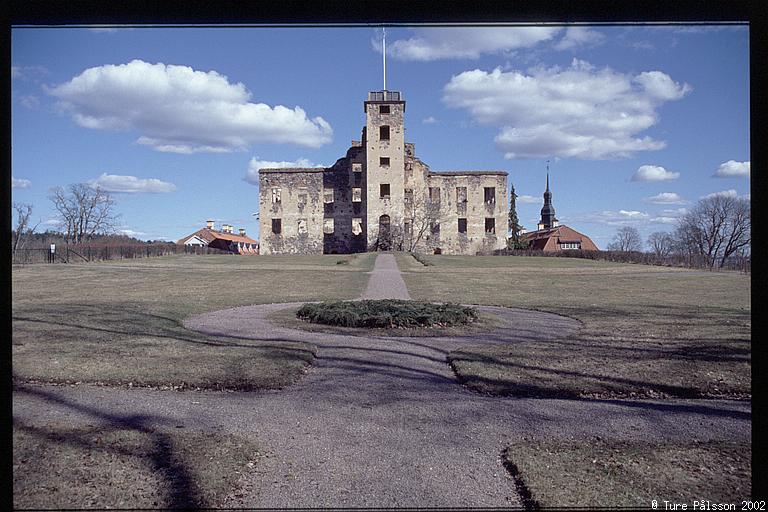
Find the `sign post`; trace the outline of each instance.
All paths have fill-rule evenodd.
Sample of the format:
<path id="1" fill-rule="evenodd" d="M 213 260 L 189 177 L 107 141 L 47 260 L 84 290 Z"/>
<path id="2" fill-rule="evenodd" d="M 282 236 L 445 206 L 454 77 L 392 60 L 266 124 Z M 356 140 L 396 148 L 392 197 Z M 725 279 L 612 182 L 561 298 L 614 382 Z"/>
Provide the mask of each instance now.
<path id="1" fill-rule="evenodd" d="M 51 243 L 50 246 L 50 251 L 48 261 L 49 259 L 49 263 L 53 263 L 55 259 L 55 248 L 56 248 L 54 243 Z"/>

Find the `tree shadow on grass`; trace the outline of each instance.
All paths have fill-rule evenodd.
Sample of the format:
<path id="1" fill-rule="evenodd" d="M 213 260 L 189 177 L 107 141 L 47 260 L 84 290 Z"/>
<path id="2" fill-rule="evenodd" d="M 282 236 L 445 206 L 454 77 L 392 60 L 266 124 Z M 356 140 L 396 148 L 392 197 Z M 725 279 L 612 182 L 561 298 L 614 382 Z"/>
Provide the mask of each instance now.
<path id="1" fill-rule="evenodd" d="M 106 429 L 100 426 L 88 431 L 70 432 L 55 431 L 24 424 L 15 418 L 14 426 L 20 430 L 46 441 L 54 443 L 65 443 L 87 450 L 100 450 L 124 457 L 142 457 L 154 473 L 166 481 L 165 507 L 170 508 L 197 509 L 208 506 L 198 486 L 181 457 L 180 453 L 175 452 L 172 438 L 168 435 L 152 429 L 152 425 L 169 424 L 169 418 L 111 412 L 71 401 L 43 390 L 17 384 L 14 387 L 14 393 L 28 394 L 88 416 L 107 425 Z M 90 442 L 88 437 L 95 432 L 102 433 L 111 431 L 128 430 L 138 432 L 149 440 L 151 448 L 148 453 L 142 454 L 129 449 Z"/>
<path id="2" fill-rule="evenodd" d="M 188 330 L 178 321 L 161 314 L 111 306 L 68 305 L 43 305 L 32 308 L 21 308 L 14 312 L 14 345 L 27 345 L 17 364 L 21 379 L 51 382 L 98 382 L 108 385 L 122 385 L 130 382 L 144 386 L 178 386 L 249 391 L 264 388 L 275 389 L 293 383 L 302 374 L 302 368 L 314 359 L 315 346 L 305 341 L 286 339 L 265 340 L 234 335 L 218 336 Z M 125 367 L 115 374 L 108 372 L 124 357 L 140 361 L 152 356 L 152 362 Z M 58 366 L 49 366 L 58 353 L 63 356 Z M 162 360 L 174 365 L 173 371 L 166 373 Z M 254 364 L 246 372 L 245 361 L 250 361 Z M 99 365 L 97 361 L 105 361 L 107 365 Z M 245 378 L 238 374 L 242 370 Z"/>
<path id="3" fill-rule="evenodd" d="M 592 394 L 626 395 L 633 393 L 642 396 L 647 389 L 675 398 L 711 398 L 705 390 L 696 385 L 681 385 L 622 377 L 618 370 L 621 363 L 616 356 L 612 361 L 604 356 L 606 369 L 614 368 L 614 374 L 599 373 L 512 361 L 505 357 L 497 357 L 459 349 L 447 357 L 459 380 L 473 389 L 478 391 L 505 396 L 551 398 L 577 398 Z M 509 377 L 491 377 L 490 368 L 504 368 Z M 480 369 L 469 369 L 465 371 L 457 366 L 463 364 L 481 364 Z M 519 359 L 527 356 L 517 355 Z M 532 355 L 530 360 L 537 361 Z"/>
<path id="4" fill-rule="evenodd" d="M 667 413 L 691 413 L 722 418 L 730 418 L 738 420 L 751 421 L 752 415 L 751 411 L 747 412 L 725 408 L 719 408 L 707 403 L 662 403 L 655 401 L 647 401 L 616 399 L 599 399 L 581 398 L 580 401 L 595 403 L 601 403 L 610 404 L 618 406 L 646 410 L 654 410 Z"/>
<path id="5" fill-rule="evenodd" d="M 285 345 L 269 347 L 258 343 L 263 340 L 246 336 L 228 335 L 210 335 L 186 329 L 178 320 L 155 313 L 133 311 L 129 309 L 81 304 L 70 305 L 45 305 L 35 308 L 24 308 L 23 312 L 14 313 L 12 321 L 28 322 L 130 336 L 143 336 L 161 338 L 201 345 L 218 347 L 261 348 L 271 348 L 290 349 Z M 250 341 L 250 344 L 236 343 L 231 340 Z M 293 340 L 280 340 L 287 343 Z"/>
<path id="6" fill-rule="evenodd" d="M 527 327 L 521 327 L 512 332 L 503 329 L 477 337 L 394 338 L 373 336 L 369 338 L 335 336 L 336 339 L 356 340 L 357 344 L 327 343 L 316 334 L 294 331 L 286 336 L 275 337 L 273 331 L 256 332 L 251 336 L 216 332 L 211 334 L 188 330 L 177 320 L 161 314 L 134 311 L 124 308 L 89 305 L 57 305 L 42 307 L 31 312 L 25 309 L 13 317 L 17 320 L 131 336 L 148 336 L 168 339 L 172 341 L 224 348 L 265 349 L 279 350 L 282 357 L 297 357 L 311 360 L 315 342 L 322 350 L 315 356 L 332 368 L 347 372 L 373 373 L 406 379 L 445 383 L 455 382 L 440 371 L 433 371 L 432 365 L 460 361 L 505 368 L 512 371 L 508 379 L 462 373 L 452 364 L 460 381 L 477 390 L 511 396 L 528 396 L 558 398 L 574 398 L 595 387 L 613 396 L 627 395 L 632 392 L 651 390 L 674 397 L 691 398 L 707 397 L 700 388 L 701 384 L 685 385 L 622 377 L 621 364 L 667 360 L 749 363 L 749 343 L 744 341 L 707 340 L 696 342 L 677 340 L 664 346 L 654 347 L 651 342 L 627 339 L 605 342 L 575 338 L 553 339 L 543 332 Z M 581 371 L 578 361 L 571 369 L 554 367 L 548 364 L 537 364 L 537 355 L 549 351 L 556 357 L 600 359 L 607 372 Z M 509 346 L 517 362 L 508 357 L 478 354 L 474 349 L 488 345 Z M 541 375 L 541 380 L 527 377 L 528 381 L 513 379 L 516 371 Z M 359 346 L 361 340 L 372 343 L 370 347 Z M 386 360 L 388 354 L 392 355 L 397 361 Z M 403 345 L 411 346 L 414 350 L 402 349 Z M 311 348 L 295 347 L 298 343 Z M 459 351 L 449 351 L 461 347 Z"/>

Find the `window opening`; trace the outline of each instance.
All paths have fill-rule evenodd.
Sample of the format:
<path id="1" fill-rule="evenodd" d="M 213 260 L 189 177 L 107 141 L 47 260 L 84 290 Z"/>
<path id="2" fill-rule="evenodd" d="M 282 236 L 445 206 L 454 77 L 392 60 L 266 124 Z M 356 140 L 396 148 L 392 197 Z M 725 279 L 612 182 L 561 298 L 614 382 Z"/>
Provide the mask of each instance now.
<path id="1" fill-rule="evenodd" d="M 485 218 L 485 233 L 488 234 L 495 234 L 495 218 Z"/>

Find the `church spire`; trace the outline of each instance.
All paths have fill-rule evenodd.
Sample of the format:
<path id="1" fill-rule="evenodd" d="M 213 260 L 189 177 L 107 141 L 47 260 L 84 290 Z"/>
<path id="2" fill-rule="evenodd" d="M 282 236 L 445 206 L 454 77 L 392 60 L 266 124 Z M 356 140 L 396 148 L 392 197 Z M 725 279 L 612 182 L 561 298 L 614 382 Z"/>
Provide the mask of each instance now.
<path id="1" fill-rule="evenodd" d="M 559 223 L 555 216 L 555 210 L 552 204 L 552 194 L 549 187 L 549 163 L 547 160 L 546 188 L 543 195 L 544 199 L 544 204 L 541 210 L 541 219 L 538 225 L 538 230 L 546 229 L 550 229 L 559 225 Z"/>

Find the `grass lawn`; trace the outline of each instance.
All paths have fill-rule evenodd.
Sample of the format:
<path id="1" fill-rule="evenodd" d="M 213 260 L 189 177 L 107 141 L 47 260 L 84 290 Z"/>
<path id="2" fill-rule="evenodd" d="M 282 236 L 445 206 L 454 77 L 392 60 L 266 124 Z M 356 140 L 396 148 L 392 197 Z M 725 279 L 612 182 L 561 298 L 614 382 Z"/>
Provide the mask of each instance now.
<path id="1" fill-rule="evenodd" d="M 513 475 L 518 486 L 529 499 L 528 508 L 565 507 L 627 507 L 650 508 L 654 499 L 663 511 L 663 500 L 679 503 L 687 503 L 690 510 L 694 501 L 708 500 L 714 503 L 732 503 L 738 506 L 741 500 L 749 500 L 751 493 L 751 453 L 749 444 L 720 442 L 692 442 L 680 444 L 592 440 L 572 441 L 535 441 L 513 445 L 504 451 L 503 461 Z"/>
<path id="2" fill-rule="evenodd" d="M 560 314 L 580 320 L 584 327 L 570 338 L 558 341 L 538 341 L 506 345 L 478 345 L 451 353 L 449 359 L 459 378 L 476 391 L 521 396 L 660 397 L 748 397 L 751 393 L 751 329 L 750 276 L 731 272 L 712 272 L 566 258 L 425 256 L 430 265 L 426 267 L 407 254 L 397 254 L 398 262 L 412 299 L 428 301 L 460 301 L 466 304 L 482 304 L 533 309 Z"/>
<path id="3" fill-rule="evenodd" d="M 81 508 L 117 508 L 128 509 L 193 508 L 222 507 L 226 496 L 237 491 L 240 478 L 257 467 L 259 455 L 258 447 L 250 441 L 236 436 L 214 433 L 197 433 L 176 429 L 166 432 L 141 429 L 95 427 L 74 429 L 58 425 L 47 425 L 43 428 L 15 424 L 13 430 L 13 494 L 14 508 L 47 508 L 52 509 Z"/>
<path id="4" fill-rule="evenodd" d="M 260 342 L 204 335 L 183 329 L 181 321 L 189 315 L 244 305 L 277 302 L 333 300 L 358 298 L 364 288 L 375 258 L 374 254 L 357 255 L 240 257 L 228 255 L 192 256 L 173 256 L 99 263 L 13 266 L 13 378 L 22 381 L 70 382 L 244 390 L 263 388 L 278 388 L 295 381 L 314 357 L 313 345 L 293 342 Z"/>

